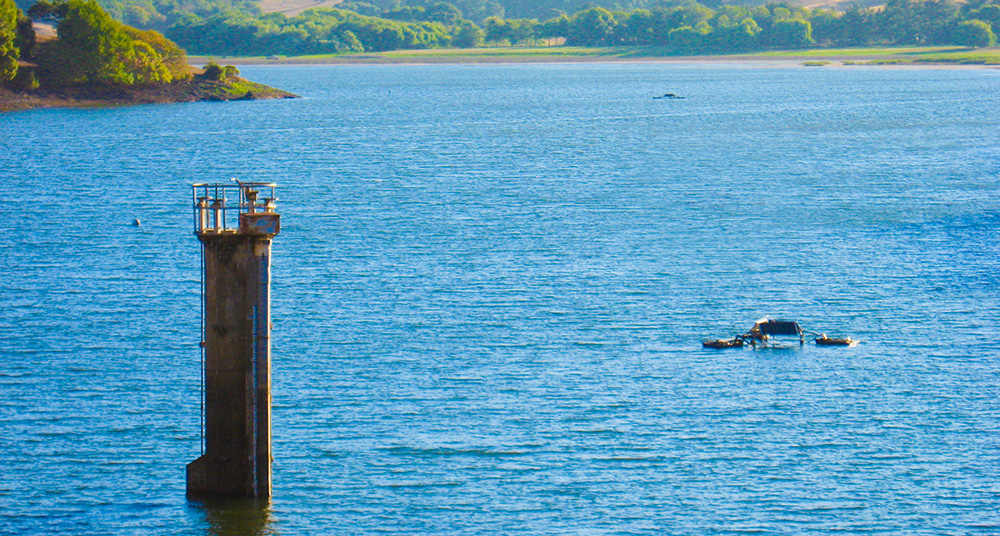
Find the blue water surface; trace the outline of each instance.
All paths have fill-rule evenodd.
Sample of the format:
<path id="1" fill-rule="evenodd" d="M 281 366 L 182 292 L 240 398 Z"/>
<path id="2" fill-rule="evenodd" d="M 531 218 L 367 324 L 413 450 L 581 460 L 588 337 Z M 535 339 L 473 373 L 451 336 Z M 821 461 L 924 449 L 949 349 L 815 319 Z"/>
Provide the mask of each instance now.
<path id="1" fill-rule="evenodd" d="M 0 115 L 5 216 L 0 222 L 0 453 L 0 534 L 834 534 L 992 534 L 1000 532 L 1000 294 L 1000 106 L 1000 72 L 993 70 L 750 67 L 737 65 L 588 64 L 246 67 L 246 77 L 303 95 L 292 100 L 29 111 Z M 185 500 L 184 466 L 200 454 L 199 245 L 192 233 L 189 183 L 232 179 L 277 181 L 283 230 L 274 242 L 274 497 L 269 505 L 205 505 Z M 699 340 L 740 333 L 765 314 L 797 320 L 808 329 L 861 340 L 855 347 L 709 351 Z M 686 99 L 653 100 L 668 91 Z"/>

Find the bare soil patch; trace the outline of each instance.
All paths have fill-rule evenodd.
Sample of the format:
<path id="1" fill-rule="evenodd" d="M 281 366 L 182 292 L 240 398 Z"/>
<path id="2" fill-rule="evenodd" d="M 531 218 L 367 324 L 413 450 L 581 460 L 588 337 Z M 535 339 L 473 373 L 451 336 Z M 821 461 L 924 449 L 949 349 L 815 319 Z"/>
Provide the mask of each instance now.
<path id="1" fill-rule="evenodd" d="M 259 5 L 263 13 L 281 13 L 289 17 L 293 17 L 308 9 L 327 7 L 334 7 L 344 0 L 260 0 Z"/>

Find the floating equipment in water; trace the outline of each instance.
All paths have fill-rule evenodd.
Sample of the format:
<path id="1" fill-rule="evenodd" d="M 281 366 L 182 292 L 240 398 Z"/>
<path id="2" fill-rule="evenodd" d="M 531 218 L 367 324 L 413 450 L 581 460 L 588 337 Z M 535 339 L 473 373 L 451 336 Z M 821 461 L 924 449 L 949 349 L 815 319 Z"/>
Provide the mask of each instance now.
<path id="1" fill-rule="evenodd" d="M 702 340 L 703 348 L 733 348 L 742 347 L 748 344 L 755 348 L 759 345 L 764 346 L 773 346 L 772 338 L 785 336 L 798 337 L 800 346 L 804 344 L 804 334 L 807 333 L 797 322 L 765 318 L 756 322 L 746 334 L 738 335 L 731 339 L 722 339 Z M 808 332 L 817 336 L 814 340 L 817 345 L 824 346 L 850 346 L 858 343 L 849 337 L 843 338 L 832 338 L 820 333 Z"/>
<path id="2" fill-rule="evenodd" d="M 804 343 L 804 330 L 799 326 L 797 322 L 771 319 L 766 318 L 756 322 L 748 334 L 744 336 L 754 342 L 766 343 L 771 337 L 778 336 L 798 336 L 800 345 Z"/>

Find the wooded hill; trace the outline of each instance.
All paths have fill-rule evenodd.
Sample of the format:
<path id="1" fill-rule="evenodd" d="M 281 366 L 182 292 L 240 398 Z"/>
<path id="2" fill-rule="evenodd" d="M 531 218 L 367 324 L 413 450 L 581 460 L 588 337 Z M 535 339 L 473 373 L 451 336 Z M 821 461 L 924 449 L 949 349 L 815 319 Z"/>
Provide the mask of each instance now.
<path id="1" fill-rule="evenodd" d="M 346 2 L 338 5 L 341 9 L 313 9 L 291 18 L 276 13 L 262 16 L 228 13 L 201 20 L 177 24 L 167 29 L 167 35 L 194 53 L 222 55 L 303 55 L 455 47 L 465 48 L 496 45 L 524 45 L 562 43 L 581 46 L 627 46 L 655 48 L 661 54 L 743 53 L 770 49 L 796 49 L 816 47 L 931 45 L 989 46 L 996 42 L 993 28 L 1000 28 L 1000 7 L 982 0 L 961 4 L 948 0 L 892 0 L 880 9 L 853 8 L 846 12 L 815 10 L 777 2 L 751 8 L 726 5 L 714 9 L 694 2 L 627 11 L 592 8 L 544 20 L 489 17 L 480 25 L 468 19 L 456 5 L 440 2 L 382 10 L 370 3 Z"/>
<path id="2" fill-rule="evenodd" d="M 689 0 L 617 0 L 613 10 L 594 6 L 574 12 L 564 11 L 583 5 L 583 0 L 454 0 L 450 3 L 437 0 L 347 0 L 332 8 L 310 9 L 292 18 L 276 12 L 262 16 L 256 3 L 238 0 L 100 0 L 113 6 L 112 11 L 139 26 L 163 29 L 165 35 L 194 54 L 262 56 L 373 52 L 393 50 L 565 43 L 582 46 L 622 46 L 647 47 L 662 55 L 753 52 L 762 50 L 825 47 L 930 45 L 990 46 L 996 42 L 994 28 L 1000 28 L 1000 7 L 991 0 L 974 0 L 961 4 L 951 0 L 893 0 L 877 8 L 854 7 L 845 12 L 801 7 L 781 2 L 752 7 L 725 5 L 712 7 Z M 512 18 L 507 13 L 544 14 L 533 18 Z M 132 31 L 131 38 L 142 40 Z"/>
<path id="3" fill-rule="evenodd" d="M 162 31 L 176 23 L 186 23 L 222 14 L 240 14 L 254 16 L 263 14 L 258 0 L 99 0 L 102 7 L 115 19 L 136 27 L 156 29 Z M 488 17 L 547 20 L 565 14 L 569 15 L 590 7 L 603 7 L 610 10 L 627 11 L 670 3 L 659 0 L 449 0 L 462 14 L 463 18 L 482 25 Z M 362 0 L 358 2 L 347 0 L 355 6 L 348 8 L 363 14 L 378 16 L 393 9 L 411 7 L 427 7 L 439 0 Z M 35 0 L 16 0 L 19 7 L 26 12 Z M 729 4 L 759 3 L 760 0 L 731 0 Z M 716 7 L 722 0 L 704 0 L 705 5 Z"/>

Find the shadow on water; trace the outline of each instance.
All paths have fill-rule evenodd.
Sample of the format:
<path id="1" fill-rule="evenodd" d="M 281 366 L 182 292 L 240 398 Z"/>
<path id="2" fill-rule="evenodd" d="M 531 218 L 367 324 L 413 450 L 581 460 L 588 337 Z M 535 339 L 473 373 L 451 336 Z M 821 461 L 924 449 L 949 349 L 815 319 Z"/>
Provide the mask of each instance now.
<path id="1" fill-rule="evenodd" d="M 261 536 L 278 534 L 271 520 L 270 500 L 264 499 L 207 499 L 189 502 L 190 507 L 203 513 L 208 526 L 207 534 L 213 536 Z"/>

